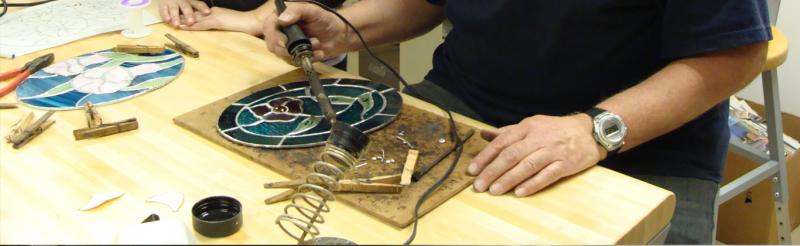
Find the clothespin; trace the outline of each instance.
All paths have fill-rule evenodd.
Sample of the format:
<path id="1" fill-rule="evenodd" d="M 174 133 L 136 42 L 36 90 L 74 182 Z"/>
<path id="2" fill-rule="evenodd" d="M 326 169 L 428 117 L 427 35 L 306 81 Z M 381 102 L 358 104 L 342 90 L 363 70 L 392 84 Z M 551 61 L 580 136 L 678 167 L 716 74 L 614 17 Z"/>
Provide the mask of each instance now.
<path id="1" fill-rule="evenodd" d="M 413 173 L 419 156 L 419 151 L 415 149 L 409 149 L 408 152 L 401 176 L 400 185 L 410 185 L 412 180 Z"/>
<path id="2" fill-rule="evenodd" d="M 371 193 L 401 193 L 404 186 L 398 184 L 400 181 L 400 174 L 393 175 L 378 176 L 370 178 L 348 179 L 339 180 L 338 185 L 332 188 L 333 192 Z M 264 188 L 285 188 L 290 189 L 265 200 L 266 205 L 287 200 L 296 192 L 297 187 L 306 183 L 305 179 L 296 179 L 298 180 L 283 181 L 267 183 L 264 184 Z"/>
<path id="3" fill-rule="evenodd" d="M 0 103 L 0 109 L 12 109 L 17 108 L 17 105 L 14 103 Z"/>
<path id="4" fill-rule="evenodd" d="M 46 113 L 31 124 L 33 117 L 33 113 L 30 112 L 11 127 L 11 130 L 5 138 L 8 143 L 12 143 L 13 148 L 18 149 L 30 141 L 52 125 L 55 122 L 48 120 L 55 111 L 49 111 Z"/>
<path id="5" fill-rule="evenodd" d="M 133 54 L 161 54 L 165 52 L 165 46 L 141 45 L 133 45 L 119 44 L 113 48 L 112 47 L 112 51 Z"/>
<path id="6" fill-rule="evenodd" d="M 174 36 L 168 33 L 164 35 L 175 44 L 165 44 L 165 45 L 178 51 L 194 58 L 198 58 L 199 56 L 199 51 L 198 51 L 184 42 L 178 39 Z"/>
<path id="7" fill-rule="evenodd" d="M 138 129 L 138 122 L 135 117 L 121 121 L 110 123 L 103 123 L 102 119 L 99 114 L 91 103 L 87 103 L 85 108 L 88 127 L 74 130 L 73 133 L 75 140 L 80 140 L 92 138 L 96 138 L 115 134 Z"/>

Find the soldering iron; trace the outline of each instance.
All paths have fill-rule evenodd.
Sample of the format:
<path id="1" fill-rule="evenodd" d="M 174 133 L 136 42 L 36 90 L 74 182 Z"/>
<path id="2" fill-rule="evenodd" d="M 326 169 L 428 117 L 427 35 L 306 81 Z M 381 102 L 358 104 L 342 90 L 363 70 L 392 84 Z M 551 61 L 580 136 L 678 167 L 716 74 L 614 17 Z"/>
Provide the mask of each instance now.
<path id="1" fill-rule="evenodd" d="M 335 147 L 346 152 L 347 162 L 355 162 L 366 147 L 369 141 L 367 135 L 349 124 L 337 121 L 337 115 L 319 79 L 319 77 L 312 64 L 313 53 L 311 41 L 297 24 L 293 24 L 286 26 L 282 26 L 281 30 L 287 37 L 286 47 L 293 59 L 293 63 L 297 66 L 302 67 L 309 83 L 313 94 L 317 101 L 325 118 L 331 125 L 331 130 L 327 145 L 329 147 Z M 279 15 L 285 11 L 286 7 L 284 0 L 275 0 L 276 10 Z"/>
<path id="2" fill-rule="evenodd" d="M 302 67 L 309 82 L 313 93 L 319 103 L 325 118 L 332 123 L 336 121 L 336 113 L 333 109 L 329 99 L 325 93 L 317 74 L 312 65 L 313 53 L 311 42 L 306 36 L 300 27 L 296 24 L 281 27 L 282 31 L 287 37 L 286 47 L 293 59 L 294 65 Z M 283 0 L 276 0 L 275 3 L 278 14 L 284 13 L 286 6 Z"/>
<path id="3" fill-rule="evenodd" d="M 335 112 L 312 65 L 313 53 L 311 42 L 297 24 L 282 26 L 281 30 L 287 37 L 286 47 L 296 66 L 302 67 L 311 86 L 311 90 L 318 102 L 325 118 L 331 123 L 331 131 L 322 156 L 340 160 L 334 160 L 340 172 L 345 171 L 352 167 L 361 153 L 365 150 L 369 140 L 367 135 L 349 124 L 337 121 Z M 438 178 L 431 187 L 427 188 L 420 197 L 414 208 L 414 221 L 411 236 L 403 243 L 406 245 L 410 244 L 416 236 L 419 211 L 421 205 L 437 188 L 441 186 L 454 170 L 462 154 L 464 142 L 458 135 L 458 129 L 452 114 L 448 107 L 435 103 L 433 104 L 446 112 L 450 129 L 449 135 L 452 141 L 456 143 L 454 158 L 442 177 Z M 356 28 L 345 18 L 334 10 L 314 0 L 290 0 L 288 1 L 302 2 L 314 4 L 337 16 L 343 22 L 354 32 L 370 56 L 379 62 L 397 77 L 404 86 L 408 86 L 408 84 L 397 71 L 380 58 L 372 51 Z M 285 11 L 286 7 L 284 0 L 275 0 L 278 16 Z M 348 240 L 337 238 L 327 238 L 332 240 L 324 243 L 353 243 Z M 313 226 L 313 222 L 305 229 L 309 230 Z M 305 232 L 299 239 L 305 238 Z M 314 216 L 311 220 L 318 222 Z M 320 210 L 322 206 L 315 209 Z M 408 88 L 413 92 L 413 88 Z M 429 101 L 431 99 L 423 97 Z"/>

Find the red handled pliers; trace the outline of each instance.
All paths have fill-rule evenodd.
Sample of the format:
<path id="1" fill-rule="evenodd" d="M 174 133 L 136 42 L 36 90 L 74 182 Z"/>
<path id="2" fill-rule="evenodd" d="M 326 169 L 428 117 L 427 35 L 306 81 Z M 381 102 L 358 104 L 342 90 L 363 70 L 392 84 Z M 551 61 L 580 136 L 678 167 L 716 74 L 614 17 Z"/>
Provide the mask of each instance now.
<path id="1" fill-rule="evenodd" d="M 48 54 L 38 57 L 26 63 L 23 67 L 6 72 L 0 74 L 0 81 L 16 77 L 16 79 L 0 89 L 0 97 L 4 96 L 9 93 L 15 90 L 18 85 L 28 77 L 39 70 L 52 64 L 54 57 L 53 53 L 48 53 Z"/>

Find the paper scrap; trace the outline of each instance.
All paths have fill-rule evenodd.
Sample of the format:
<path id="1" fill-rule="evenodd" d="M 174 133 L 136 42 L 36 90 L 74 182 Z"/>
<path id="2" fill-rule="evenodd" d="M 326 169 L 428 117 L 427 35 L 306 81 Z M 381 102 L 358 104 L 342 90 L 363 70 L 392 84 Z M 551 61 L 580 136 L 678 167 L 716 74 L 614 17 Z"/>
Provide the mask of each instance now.
<path id="1" fill-rule="evenodd" d="M 154 202 L 163 204 L 169 207 L 173 212 L 177 212 L 181 206 L 183 202 L 183 194 L 178 192 L 170 192 L 162 194 L 153 196 L 146 200 L 148 202 Z"/>
<path id="2" fill-rule="evenodd" d="M 100 193 L 97 193 L 93 195 L 92 196 L 88 202 L 82 207 L 78 210 L 84 211 L 87 211 L 97 207 L 111 200 L 113 200 L 124 195 L 124 192 L 104 192 Z"/>

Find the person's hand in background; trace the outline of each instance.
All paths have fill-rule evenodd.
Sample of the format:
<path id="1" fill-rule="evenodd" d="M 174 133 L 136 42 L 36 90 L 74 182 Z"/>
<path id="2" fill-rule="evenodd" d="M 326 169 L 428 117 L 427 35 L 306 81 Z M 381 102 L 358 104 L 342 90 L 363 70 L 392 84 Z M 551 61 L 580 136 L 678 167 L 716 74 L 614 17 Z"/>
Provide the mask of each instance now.
<path id="1" fill-rule="evenodd" d="M 207 15 L 211 13 L 210 8 L 203 1 L 193 0 L 161 0 L 159 3 L 159 13 L 163 21 L 175 27 L 179 27 L 181 25 L 192 25 L 195 21 L 195 12 L 198 12 L 202 14 Z"/>
<path id="2" fill-rule="evenodd" d="M 256 36 L 262 33 L 262 27 L 263 21 L 259 20 L 257 11 L 249 11 L 245 12 L 233 10 L 225 8 L 216 7 L 212 7 L 209 14 L 204 14 L 200 12 L 194 12 L 194 24 L 181 24 L 177 27 L 184 30 L 198 31 L 209 30 L 219 30 L 236 31 L 245 33 Z"/>

